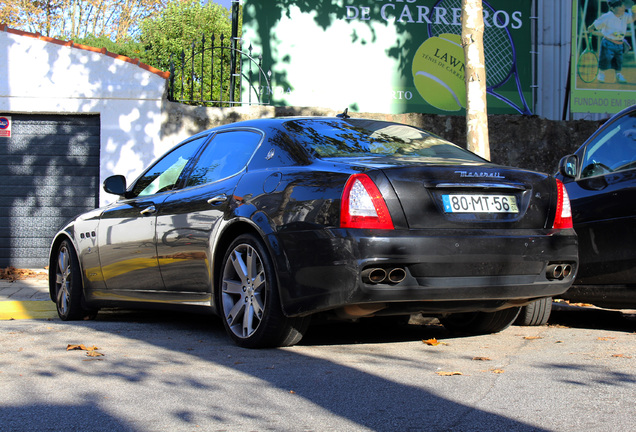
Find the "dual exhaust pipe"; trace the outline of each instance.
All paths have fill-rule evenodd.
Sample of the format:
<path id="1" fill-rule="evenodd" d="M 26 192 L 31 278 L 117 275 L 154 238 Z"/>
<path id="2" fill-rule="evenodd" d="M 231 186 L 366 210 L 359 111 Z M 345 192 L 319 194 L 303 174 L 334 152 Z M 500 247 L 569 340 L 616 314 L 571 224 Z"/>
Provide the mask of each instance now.
<path id="1" fill-rule="evenodd" d="M 403 281 L 406 277 L 406 271 L 403 267 L 398 267 L 386 269 L 377 267 L 379 268 L 368 268 L 362 271 L 361 275 L 363 282 L 370 284 L 378 284 L 382 283 L 397 284 Z"/>
<path id="2" fill-rule="evenodd" d="M 406 279 L 406 270 L 402 267 L 398 267 L 385 269 L 380 267 L 364 269 L 361 274 L 363 282 L 370 284 L 378 284 L 383 283 L 394 284 L 398 284 Z M 552 263 L 547 266 L 546 273 L 547 280 L 562 280 L 568 278 L 572 273 L 572 266 L 567 263 Z"/>
<path id="3" fill-rule="evenodd" d="M 572 265 L 565 263 L 563 264 L 549 264 L 546 271 L 546 275 L 547 279 L 552 280 L 562 280 L 566 278 L 571 275 L 572 271 Z"/>

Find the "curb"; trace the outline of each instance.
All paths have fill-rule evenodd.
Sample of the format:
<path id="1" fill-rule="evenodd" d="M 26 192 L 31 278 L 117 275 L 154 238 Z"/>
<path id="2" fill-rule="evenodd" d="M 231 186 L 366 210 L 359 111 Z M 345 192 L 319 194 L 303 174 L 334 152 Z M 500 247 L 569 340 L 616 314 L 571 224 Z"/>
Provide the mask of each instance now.
<path id="1" fill-rule="evenodd" d="M 28 278 L 24 279 L 11 280 L 3 279 L 0 280 L 0 320 L 39 319 L 50 319 L 58 317 L 55 303 L 51 301 L 48 290 L 48 280 L 40 278 Z M 33 272 L 36 273 L 41 272 L 41 270 Z"/>
<path id="2" fill-rule="evenodd" d="M 52 301 L 35 300 L 33 301 L 0 301 L 0 320 L 36 319 L 51 319 L 57 317 L 56 305 Z"/>

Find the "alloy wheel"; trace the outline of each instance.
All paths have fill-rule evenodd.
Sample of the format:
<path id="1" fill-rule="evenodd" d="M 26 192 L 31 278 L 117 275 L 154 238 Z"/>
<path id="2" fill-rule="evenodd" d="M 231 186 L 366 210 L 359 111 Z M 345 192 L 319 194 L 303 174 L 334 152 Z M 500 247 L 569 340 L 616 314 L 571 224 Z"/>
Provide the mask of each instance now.
<path id="1" fill-rule="evenodd" d="M 71 292 L 72 274 L 70 254 L 67 248 L 63 245 L 59 250 L 58 255 L 56 273 L 56 303 L 60 314 L 65 316 L 69 314 L 70 303 L 71 299 Z"/>
<path id="2" fill-rule="evenodd" d="M 255 248 L 247 244 L 239 244 L 230 253 L 224 267 L 222 283 L 222 298 L 223 316 L 227 323 L 230 330 L 239 338 L 249 338 L 258 328 L 262 321 L 266 302 L 267 281 L 262 259 Z"/>

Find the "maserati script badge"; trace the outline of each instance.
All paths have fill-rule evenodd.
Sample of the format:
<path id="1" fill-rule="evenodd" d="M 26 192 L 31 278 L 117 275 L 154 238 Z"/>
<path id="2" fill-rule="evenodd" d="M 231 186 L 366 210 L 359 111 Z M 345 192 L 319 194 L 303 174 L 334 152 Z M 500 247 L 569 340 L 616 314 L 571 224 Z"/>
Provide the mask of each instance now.
<path id="1" fill-rule="evenodd" d="M 501 173 L 497 172 L 481 172 L 461 171 L 456 171 L 454 172 L 458 174 L 463 178 L 494 178 L 503 179 L 506 177 L 501 175 Z"/>

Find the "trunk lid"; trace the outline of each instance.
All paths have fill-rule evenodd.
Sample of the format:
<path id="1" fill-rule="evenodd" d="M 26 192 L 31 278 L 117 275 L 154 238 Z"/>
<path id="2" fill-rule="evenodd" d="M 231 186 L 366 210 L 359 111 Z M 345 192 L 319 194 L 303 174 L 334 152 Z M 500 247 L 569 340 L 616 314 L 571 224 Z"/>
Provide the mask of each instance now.
<path id="1" fill-rule="evenodd" d="M 447 228 L 476 228 L 543 229 L 552 225 L 556 205 L 557 193 L 555 180 L 550 176 L 541 173 L 486 163 L 470 163 L 447 160 L 422 164 L 411 159 L 404 163 L 376 160 L 361 164 L 368 168 L 376 168 L 378 177 L 385 176 L 394 190 L 405 216 L 407 228 L 414 229 Z M 371 170 L 368 174 L 374 178 Z M 379 177 L 378 182 L 383 183 Z"/>

